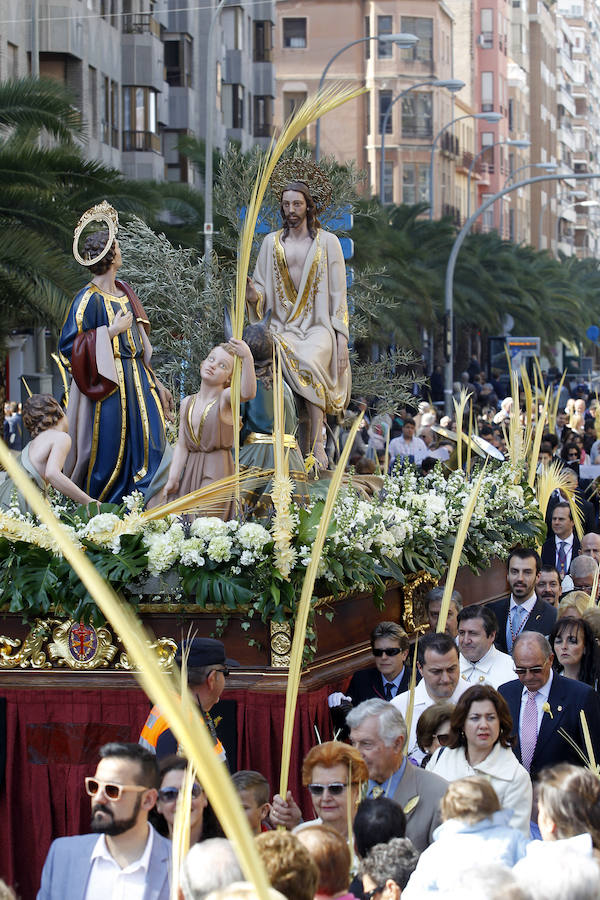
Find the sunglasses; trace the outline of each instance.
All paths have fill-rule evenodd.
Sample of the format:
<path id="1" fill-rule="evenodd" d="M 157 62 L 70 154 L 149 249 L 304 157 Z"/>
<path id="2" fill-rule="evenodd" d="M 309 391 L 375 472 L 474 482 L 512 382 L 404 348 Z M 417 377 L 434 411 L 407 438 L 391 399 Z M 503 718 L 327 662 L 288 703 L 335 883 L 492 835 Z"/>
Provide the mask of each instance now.
<path id="1" fill-rule="evenodd" d="M 401 651 L 401 647 L 393 647 L 391 648 L 376 648 L 372 649 L 372 655 L 378 658 L 384 655 L 390 656 L 394 656 L 398 655 Z"/>
<path id="2" fill-rule="evenodd" d="M 432 736 L 438 741 L 441 746 L 445 746 L 448 744 L 450 737 L 450 733 L 437 733 Z"/>
<path id="3" fill-rule="evenodd" d="M 211 671 L 218 672 L 222 673 L 225 677 L 229 676 L 230 672 L 229 668 L 227 667 L 222 667 L 224 668 L 220 668 L 211 670 Z"/>
<path id="4" fill-rule="evenodd" d="M 339 796 L 347 787 L 346 783 L 337 782 L 326 785 L 315 783 L 309 784 L 308 789 L 311 795 L 319 797 L 323 794 L 326 788 L 332 796 Z"/>
<path id="5" fill-rule="evenodd" d="M 176 802 L 177 799 L 180 792 L 178 788 L 171 787 L 158 790 L 158 800 L 164 803 L 168 804 Z M 198 783 L 194 783 L 191 792 L 192 798 L 196 799 L 203 793 L 203 788 Z"/>
<path id="6" fill-rule="evenodd" d="M 85 784 L 86 791 L 89 796 L 94 797 L 103 790 L 107 798 L 114 801 L 118 801 L 121 797 L 123 791 L 136 791 L 141 792 L 149 789 L 148 787 L 136 785 L 124 785 L 113 783 L 103 782 L 91 777 L 85 777 Z"/>
<path id="7" fill-rule="evenodd" d="M 363 900 L 371 900 L 378 893 L 382 892 L 385 886 L 378 886 L 370 891 L 363 894 Z"/>
<path id="8" fill-rule="evenodd" d="M 525 675 L 529 672 L 531 674 L 539 674 L 543 672 L 544 666 L 536 666 L 532 667 L 514 667 L 514 671 L 517 676 Z"/>

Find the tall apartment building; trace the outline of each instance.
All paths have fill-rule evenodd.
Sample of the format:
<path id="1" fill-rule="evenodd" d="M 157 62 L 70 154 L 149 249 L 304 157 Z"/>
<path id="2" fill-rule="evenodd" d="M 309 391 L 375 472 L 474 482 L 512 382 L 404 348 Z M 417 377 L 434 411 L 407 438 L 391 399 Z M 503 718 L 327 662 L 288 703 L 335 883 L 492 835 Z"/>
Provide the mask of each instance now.
<path id="1" fill-rule="evenodd" d="M 429 202 L 428 172 L 433 139 L 451 119 L 472 112 L 460 93 L 456 102 L 447 90 L 424 85 L 401 96 L 412 84 L 453 77 L 453 40 L 454 20 L 451 3 L 435 0 L 278 0 L 274 60 L 277 82 L 275 121 L 279 126 L 307 95 L 314 93 L 331 58 L 348 43 L 357 42 L 339 55 L 327 71 L 326 85 L 338 81 L 367 87 L 369 93 L 323 118 L 321 126 L 321 153 L 333 155 L 341 162 L 353 159 L 367 172 L 366 194 L 381 193 L 381 146 L 384 123 L 385 159 L 383 177 L 384 202 L 406 203 Z M 460 220 L 466 213 L 466 180 L 465 153 L 473 153 L 473 125 L 458 126 L 443 133 L 434 154 L 434 204 L 436 218 L 443 213 Z M 402 32 L 415 34 L 420 39 L 412 49 L 402 49 L 377 38 Z M 306 138 L 315 142 L 315 126 L 310 126 Z"/>
<path id="2" fill-rule="evenodd" d="M 529 139 L 530 131 L 529 42 L 529 19 L 527 9 L 513 3 L 511 9 L 510 34 L 507 71 L 508 93 L 508 135 L 510 140 Z M 509 195 L 508 207 L 508 234 L 504 230 L 504 236 L 517 243 L 529 244 L 531 240 L 530 189 L 527 187 L 518 189 Z M 509 161 L 508 168 L 514 183 L 540 173 L 535 167 L 537 161 L 531 154 L 531 148 L 521 150 L 511 147 L 509 151 Z"/>
<path id="3" fill-rule="evenodd" d="M 557 156 L 556 35 L 556 8 L 552 0 L 513 0 L 513 5 L 528 3 L 529 19 L 530 122 L 531 126 L 531 160 L 538 162 L 557 162 Z M 530 189 L 532 245 L 544 249 L 556 250 L 555 232 L 556 228 L 556 182 L 533 184 Z"/>
<path id="4" fill-rule="evenodd" d="M 571 37 L 571 59 L 572 77 L 570 83 L 570 97 L 572 101 L 572 111 L 571 120 L 574 144 L 571 156 L 572 170 L 577 173 L 600 171 L 600 3 L 596 0 L 559 0 L 558 8 L 561 30 L 568 30 Z M 571 230 L 568 246 L 563 240 L 560 249 L 564 252 L 576 252 L 579 257 L 600 256 L 600 184 L 595 180 L 574 183 L 575 190 L 587 192 L 585 205 L 578 205 L 570 210 L 572 214 L 569 223 Z M 560 227 L 562 236 L 565 229 L 566 216 L 562 212 Z"/>
<path id="5" fill-rule="evenodd" d="M 192 172 L 176 147 L 180 134 L 205 135 L 207 42 L 210 23 L 217 6 L 217 0 L 189 4 L 189 11 L 177 0 L 38 0 L 39 73 L 66 83 L 73 91 L 88 127 L 88 139 L 84 149 L 87 156 L 119 168 L 129 177 L 192 181 Z M 216 21 L 214 40 L 217 70 L 216 93 L 209 100 L 215 104 L 215 146 L 224 147 L 228 139 L 238 140 L 245 151 L 255 142 L 267 142 L 271 134 L 275 86 L 271 56 L 271 38 L 274 21 L 274 0 L 228 0 Z M 31 36 L 30 5 L 17 0 L 3 0 L 0 10 L 0 80 L 31 73 Z"/>

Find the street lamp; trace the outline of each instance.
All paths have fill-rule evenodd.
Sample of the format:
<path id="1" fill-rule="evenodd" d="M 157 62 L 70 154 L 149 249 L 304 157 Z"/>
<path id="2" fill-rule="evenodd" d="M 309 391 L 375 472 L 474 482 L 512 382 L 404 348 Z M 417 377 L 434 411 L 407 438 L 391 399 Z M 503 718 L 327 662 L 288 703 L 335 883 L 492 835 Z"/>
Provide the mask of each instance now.
<path id="1" fill-rule="evenodd" d="M 468 172 L 468 187 L 467 210 L 467 219 L 470 215 L 471 209 L 470 197 L 471 199 L 471 183 L 473 170 L 476 162 L 483 154 L 494 147 L 503 145 L 516 147 L 519 148 L 527 148 L 531 146 L 531 142 L 527 140 L 522 140 L 502 139 L 486 146 L 483 146 L 481 150 L 474 156 L 470 164 Z"/>
<path id="2" fill-rule="evenodd" d="M 559 181 L 565 177 L 565 173 L 557 173 L 531 177 L 504 188 L 484 201 L 481 205 L 467 220 L 455 238 L 448 260 L 445 279 L 445 317 L 446 339 L 446 357 L 444 377 L 444 407 L 446 415 L 452 415 L 453 357 L 453 289 L 454 272 L 459 251 L 473 224 L 482 214 L 498 200 L 510 192 L 532 184 L 548 181 Z M 568 178 L 574 180 L 594 180 L 600 178 L 600 172 L 580 173 L 568 174 Z"/>
<path id="3" fill-rule="evenodd" d="M 542 251 L 542 237 L 543 219 L 545 211 L 552 201 L 552 196 L 541 206 L 540 211 L 538 225 L 538 250 Z M 568 191 L 564 197 L 556 197 L 558 204 L 564 199 L 573 199 L 581 201 L 587 198 L 587 191 Z M 561 173 L 559 181 L 564 178 L 572 178 L 570 174 Z"/>
<path id="4" fill-rule="evenodd" d="M 216 64 L 216 42 L 214 36 L 215 27 L 220 13 L 226 0 L 220 0 L 213 13 L 210 24 L 208 34 L 206 86 L 206 125 L 205 148 L 205 211 L 204 234 L 204 259 L 209 262 L 206 268 L 206 279 L 209 284 L 211 276 L 211 258 L 213 246 L 213 138 L 216 85 L 214 85 Z"/>
<path id="5" fill-rule="evenodd" d="M 387 109 L 384 116 L 382 124 L 382 132 L 380 158 L 380 201 L 383 206 L 384 202 L 385 135 L 388 122 L 391 115 L 392 107 L 401 99 L 410 92 L 420 87 L 426 86 L 446 88 L 453 93 L 460 91 L 465 85 L 463 81 L 456 79 L 435 79 L 416 83 L 411 85 L 394 97 Z"/>
<path id="6" fill-rule="evenodd" d="M 434 156 L 437 143 L 442 134 L 449 128 L 457 122 L 469 118 L 486 120 L 490 123 L 498 123 L 503 117 L 502 113 L 492 112 L 485 113 L 467 114 L 455 118 L 443 126 L 434 138 L 431 149 L 429 173 L 429 199 L 430 205 L 429 218 L 433 221 L 434 213 L 434 179 L 433 175 L 434 161 Z"/>
<path id="7" fill-rule="evenodd" d="M 420 40 L 416 35 L 409 33 L 395 33 L 396 34 L 366 36 L 347 43 L 330 58 L 323 71 L 319 83 L 319 91 L 323 87 L 328 70 L 335 60 L 344 52 L 351 47 L 358 44 L 374 40 L 384 43 L 394 43 L 402 49 L 412 48 Z M 315 152 L 315 158 L 318 163 L 320 157 L 320 119 L 318 119 L 316 125 Z"/>

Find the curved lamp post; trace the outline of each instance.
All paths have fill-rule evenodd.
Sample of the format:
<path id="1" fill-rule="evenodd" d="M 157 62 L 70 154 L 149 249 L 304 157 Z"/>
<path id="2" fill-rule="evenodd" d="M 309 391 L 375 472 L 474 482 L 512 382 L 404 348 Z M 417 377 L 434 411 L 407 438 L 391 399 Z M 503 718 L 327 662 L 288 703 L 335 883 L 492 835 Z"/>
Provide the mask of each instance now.
<path id="1" fill-rule="evenodd" d="M 335 60 L 344 52 L 351 47 L 358 44 L 375 40 L 379 42 L 389 43 L 393 43 L 403 49 L 412 47 L 420 40 L 416 35 L 408 33 L 398 33 L 394 34 L 366 36 L 347 43 L 330 58 L 323 71 L 319 83 L 319 90 L 323 87 L 328 70 Z M 320 157 L 320 131 L 321 121 L 319 117 L 316 124 L 315 151 L 315 158 L 318 163 Z"/>
<path id="2" fill-rule="evenodd" d="M 547 174 L 528 178 L 504 188 L 484 201 L 481 205 L 467 220 L 455 238 L 448 260 L 445 279 L 445 317 L 446 339 L 446 360 L 444 368 L 444 409 L 446 415 L 452 415 L 453 355 L 453 287 L 454 275 L 458 254 L 463 243 L 476 219 L 498 200 L 510 192 L 532 184 L 548 181 L 559 181 L 565 177 L 564 173 L 558 174 Z M 578 180 L 592 180 L 600 178 L 600 172 L 584 173 L 568 174 L 569 179 Z"/>
<path id="3" fill-rule="evenodd" d="M 384 202 L 384 185 L 385 141 L 386 130 L 393 106 L 400 100 L 410 92 L 420 87 L 426 86 L 446 88 L 453 93 L 460 91 L 465 85 L 465 82 L 455 79 L 438 79 L 418 82 L 409 86 L 393 98 L 385 113 L 382 124 L 382 132 L 380 158 L 380 201 L 383 206 Z"/>
<path id="4" fill-rule="evenodd" d="M 469 118 L 486 120 L 491 123 L 498 123 L 504 116 L 500 113 L 494 112 L 484 113 L 466 114 L 455 118 L 442 127 L 435 137 L 432 143 L 430 158 L 429 175 L 429 200 L 430 206 L 429 219 L 433 221 L 434 213 L 434 155 L 438 140 L 445 131 L 457 122 Z"/>

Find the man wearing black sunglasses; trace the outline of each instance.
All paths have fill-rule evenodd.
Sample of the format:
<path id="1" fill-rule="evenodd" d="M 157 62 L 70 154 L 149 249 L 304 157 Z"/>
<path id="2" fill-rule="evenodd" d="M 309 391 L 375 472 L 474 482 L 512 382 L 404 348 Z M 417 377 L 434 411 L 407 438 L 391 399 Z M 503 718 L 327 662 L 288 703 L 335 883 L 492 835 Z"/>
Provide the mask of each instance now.
<path id="1" fill-rule="evenodd" d="M 225 648 L 222 642 L 216 639 L 195 637 L 188 645 L 184 640 L 183 645 L 188 651 L 187 671 L 189 688 L 196 697 L 201 711 L 215 743 L 215 750 L 226 763 L 226 756 L 224 748 L 216 733 L 210 711 L 219 700 L 224 690 L 230 667 L 240 666 L 236 660 L 226 658 Z M 178 752 L 178 744 L 158 706 L 154 706 L 150 712 L 140 735 L 139 742 L 143 747 L 155 753 L 159 759 Z M 175 658 L 176 664 L 181 665 L 183 647 L 179 645 Z"/>
<path id="2" fill-rule="evenodd" d="M 118 897 L 126 897 L 130 900 L 168 900 L 170 895 L 169 878 L 170 842 L 158 834 L 148 822 L 148 814 L 156 802 L 159 777 L 156 757 L 138 744 L 110 743 L 100 749 L 100 759 L 94 775 L 85 779 L 85 788 L 91 799 L 91 834 L 59 838 L 51 846 L 44 867 L 37 900 L 107 900 Z"/>

